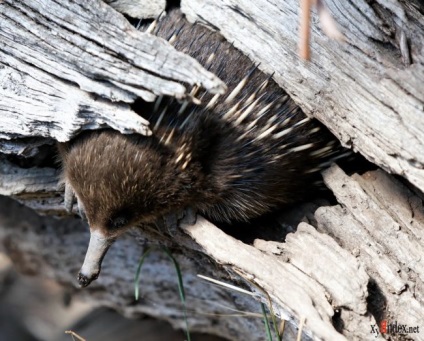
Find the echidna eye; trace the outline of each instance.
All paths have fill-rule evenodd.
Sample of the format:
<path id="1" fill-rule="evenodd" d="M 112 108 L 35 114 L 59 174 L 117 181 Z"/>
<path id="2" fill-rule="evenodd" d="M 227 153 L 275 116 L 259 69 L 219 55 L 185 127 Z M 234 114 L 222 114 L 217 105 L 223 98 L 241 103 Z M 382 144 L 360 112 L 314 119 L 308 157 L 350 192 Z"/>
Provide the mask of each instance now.
<path id="1" fill-rule="evenodd" d="M 130 223 L 130 217 L 126 214 L 122 212 L 119 212 L 121 213 L 115 215 L 111 218 L 109 220 L 109 229 L 118 229 L 123 227 Z"/>

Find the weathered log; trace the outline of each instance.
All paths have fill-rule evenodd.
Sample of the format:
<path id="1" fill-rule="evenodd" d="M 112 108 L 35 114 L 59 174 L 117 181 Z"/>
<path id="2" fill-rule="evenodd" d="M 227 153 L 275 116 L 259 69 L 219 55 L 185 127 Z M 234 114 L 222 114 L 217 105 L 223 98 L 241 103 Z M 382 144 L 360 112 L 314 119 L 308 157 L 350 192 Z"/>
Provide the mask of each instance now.
<path id="1" fill-rule="evenodd" d="M 417 1 L 379 1 L 371 4 L 364 0 L 337 1 L 327 0 L 326 4 L 346 39 L 345 43 L 333 41 L 324 35 L 316 23 L 317 17 L 313 19 L 311 47 L 313 56 L 309 63 L 298 58 L 298 42 L 299 0 L 275 2 L 265 0 L 253 1 L 247 0 L 182 0 L 181 7 L 190 20 L 209 23 L 216 28 L 231 42 L 255 61 L 260 63 L 259 67 L 268 73 L 273 73 L 275 79 L 291 96 L 304 111 L 322 121 L 343 143 L 364 155 L 367 159 L 388 171 L 401 175 L 423 191 L 424 187 L 424 61 L 423 6 Z"/>
<path id="2" fill-rule="evenodd" d="M 186 55 L 178 52 L 167 42 L 159 38 L 138 31 L 127 22 L 125 18 L 100 1 L 87 2 L 83 1 L 10 1 L 0 2 L 0 78 L 2 86 L 0 108 L 0 138 L 7 139 L 14 137 L 38 136 L 51 137 L 59 141 L 67 141 L 81 129 L 92 129 L 109 126 L 124 133 L 133 132 L 149 134 L 148 123 L 133 112 L 128 104 L 139 97 L 152 102 L 157 95 L 170 95 L 181 99 L 188 95 L 185 86 L 179 82 L 201 85 L 211 92 L 223 92 L 225 85 L 215 76 L 201 67 L 199 63 Z"/>
<path id="3" fill-rule="evenodd" d="M 324 179 L 333 191 L 341 205 L 334 207 L 323 207 L 317 210 L 316 215 L 319 231 L 327 233 L 334 237 L 342 247 L 354 254 L 365 267 L 372 280 L 369 284 L 378 287 L 380 303 L 386 312 L 386 319 L 401 321 L 409 326 L 419 325 L 424 318 L 424 306 L 422 285 L 424 277 L 422 256 L 424 252 L 422 241 L 424 222 L 424 210 L 422 198 L 418 197 L 400 183 L 382 171 L 370 172 L 361 176 L 355 175 L 349 178 L 336 166 L 325 172 Z M 424 337 L 418 335 L 417 339 Z"/>

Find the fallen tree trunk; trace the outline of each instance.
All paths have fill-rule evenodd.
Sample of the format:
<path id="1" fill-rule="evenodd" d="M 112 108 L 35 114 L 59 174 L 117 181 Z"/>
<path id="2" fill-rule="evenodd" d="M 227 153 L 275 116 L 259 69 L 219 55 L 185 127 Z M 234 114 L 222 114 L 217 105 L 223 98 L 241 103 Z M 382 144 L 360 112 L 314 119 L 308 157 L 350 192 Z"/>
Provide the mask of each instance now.
<path id="1" fill-rule="evenodd" d="M 112 247 L 106 258 L 101 276 L 92 287 L 77 293 L 130 315 L 145 313 L 171 321 L 175 326 L 183 327 L 183 308 L 176 292 L 175 271 L 162 251 L 152 252 L 151 261 L 145 265 L 142 291 L 147 299 L 134 303 L 132 284 L 137 262 L 148 242 L 168 246 L 182 267 L 188 298 L 189 322 L 193 330 L 213 333 L 235 340 L 257 340 L 265 338 L 258 300 L 271 305 L 276 315 L 287 321 L 284 337 L 294 339 L 301 320 L 305 320 L 303 331 L 305 339 L 345 340 L 378 337 L 375 326 L 383 321 L 401 323 L 413 328 L 424 321 L 422 244 L 424 216 L 421 193 L 414 193 L 404 184 L 381 170 L 349 177 L 337 166 L 323 174 L 327 185 L 333 192 L 340 204 L 320 207 L 313 215 L 316 205 L 306 205 L 295 210 L 300 216 L 306 211 L 309 219 L 296 227 L 301 218 L 279 228 L 289 235 L 283 240 L 281 231 L 270 238 L 257 235 L 253 246 L 235 239 L 200 217 L 195 226 L 184 226 L 171 237 L 165 231 L 138 230 Z M 63 191 L 58 184 L 59 170 L 45 166 L 46 155 L 54 151 L 54 140 L 67 141 L 81 130 L 109 126 L 124 133 L 134 132 L 149 135 L 148 123 L 132 110 L 131 105 L 139 96 L 150 101 L 163 94 L 189 98 L 185 85 L 200 84 L 212 91 L 223 92 L 223 84 L 194 61 L 157 38 L 138 32 L 121 16 L 101 2 L 67 1 L 22 1 L 3 0 L 0 4 L 0 74 L 2 99 L 0 103 L 0 194 L 13 197 L 42 214 L 64 216 Z M 358 0 L 338 5 L 328 1 L 328 6 L 348 40 L 344 45 L 329 40 L 314 26 L 311 63 L 300 61 L 297 56 L 297 1 L 287 1 L 277 5 L 266 2 L 237 1 L 196 2 L 182 0 L 182 8 L 191 19 L 198 18 L 220 29 L 227 38 L 261 64 L 293 97 L 306 112 L 319 118 L 347 145 L 351 146 L 382 168 L 404 176 L 420 190 L 424 189 L 423 69 L 422 49 L 422 8 L 418 4 L 392 1 L 387 9 L 376 2 L 372 7 Z M 86 226 L 75 219 L 40 218 L 2 197 L 0 235 L 0 245 L 24 272 L 54 278 L 68 286 L 75 286 L 75 276 L 82 262 L 88 239 Z M 199 273 L 224 281 L 231 281 L 252 293 L 253 297 L 211 285 L 195 277 Z M 221 304 L 234 309 L 255 313 L 257 318 L 212 318 L 204 313 L 222 313 Z M 420 341 L 423 334 L 411 333 L 407 336 Z M 33 224 L 19 223 L 21 215 Z"/>

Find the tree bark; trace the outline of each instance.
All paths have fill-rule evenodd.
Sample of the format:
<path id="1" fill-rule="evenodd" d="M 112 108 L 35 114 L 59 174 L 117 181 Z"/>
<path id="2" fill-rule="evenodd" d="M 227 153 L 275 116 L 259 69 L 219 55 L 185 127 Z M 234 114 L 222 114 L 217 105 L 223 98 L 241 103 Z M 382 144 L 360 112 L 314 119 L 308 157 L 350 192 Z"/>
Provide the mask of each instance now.
<path id="1" fill-rule="evenodd" d="M 193 59 L 177 51 L 168 43 L 151 35 L 139 32 L 128 23 L 125 18 L 100 1 L 88 2 L 82 1 L 10 1 L 0 2 L 1 65 L 2 99 L 0 106 L 0 138 L 36 136 L 51 137 L 62 142 L 67 141 L 81 129 L 92 129 L 109 126 L 124 133 L 134 132 L 147 135 L 149 131 L 147 122 L 133 112 L 129 105 L 139 97 L 152 102 L 158 95 L 168 95 L 180 98 L 188 96 L 186 88 L 180 81 L 191 85 L 198 84 L 213 92 L 223 93 L 225 85 Z"/>
<path id="2" fill-rule="evenodd" d="M 297 55 L 298 1 L 290 0 L 276 4 L 266 1 L 210 1 L 182 0 L 181 7 L 188 17 L 210 23 L 237 47 L 244 51 L 278 82 L 307 113 L 320 119 L 347 145 L 358 151 L 381 168 L 403 176 L 417 188 L 380 170 L 349 176 L 335 165 L 323 174 L 325 182 L 333 192 L 339 204 L 331 206 L 307 203 L 282 216 L 278 232 L 257 227 L 254 243 L 242 242 L 227 234 L 200 216 L 194 226 L 183 225 L 171 237 L 167 231 L 137 229 L 114 245 L 106 256 L 101 276 L 91 287 L 74 293 L 134 316 L 144 313 L 168 320 L 176 326 L 184 328 L 183 309 L 177 293 L 175 269 L 162 251 L 154 250 L 142 270 L 142 302 L 133 302 L 133 279 L 139 258 L 148 244 L 169 246 L 181 267 L 188 299 L 189 321 L 192 330 L 212 333 L 236 340 L 259 340 L 266 338 L 258 300 L 272 306 L 274 314 L 287 321 L 284 338 L 295 339 L 300 320 L 304 320 L 303 339 L 343 340 L 381 338 L 372 327 L 385 320 L 415 327 L 424 321 L 423 266 L 424 209 L 421 192 L 424 188 L 424 106 L 423 7 L 417 2 L 392 1 L 367 3 L 360 0 L 343 2 L 327 1 L 328 7 L 346 38 L 344 45 L 326 38 L 314 21 L 312 39 L 312 62 L 301 61 Z M 148 123 L 131 109 L 138 97 L 151 101 L 160 94 L 189 99 L 187 85 L 198 84 L 213 92 L 222 92 L 226 86 L 186 55 L 177 52 L 166 42 L 135 30 L 122 16 L 100 1 L 65 0 L 1 0 L 0 10 L 0 194 L 12 197 L 41 214 L 59 216 L 63 219 L 42 218 L 6 198 L 0 198 L 0 246 L 24 272 L 53 278 L 70 287 L 76 286 L 76 273 L 82 263 L 89 237 L 86 225 L 75 218 L 64 218 L 63 190 L 59 184 L 59 170 L 45 165 L 46 154 L 53 152 L 55 141 L 67 141 L 81 130 L 108 126 L 125 133 L 149 134 Z M 232 283 L 250 292 L 252 296 L 212 285 L 198 278 L 197 274 Z M 206 314 L 229 313 L 221 307 L 250 312 L 257 318 L 210 316 Z M 415 340 L 424 340 L 424 332 L 407 335 Z"/>

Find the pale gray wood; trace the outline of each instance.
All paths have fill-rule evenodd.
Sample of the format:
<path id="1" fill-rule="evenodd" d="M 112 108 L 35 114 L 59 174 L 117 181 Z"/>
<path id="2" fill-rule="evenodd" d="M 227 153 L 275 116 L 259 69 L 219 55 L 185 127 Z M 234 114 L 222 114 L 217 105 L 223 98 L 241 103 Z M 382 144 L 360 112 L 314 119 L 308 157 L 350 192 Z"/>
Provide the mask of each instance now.
<path id="1" fill-rule="evenodd" d="M 47 196 L 52 196 L 53 192 L 58 192 L 60 188 L 59 181 L 59 171 L 52 168 L 43 168 L 33 167 L 25 169 L 18 166 L 10 162 L 1 155 L 0 162 L 0 195 L 10 196 L 23 195 L 27 195 L 33 197 L 37 197 L 44 193 Z"/>
<path id="2" fill-rule="evenodd" d="M 349 177 L 338 167 L 334 166 L 323 174 L 325 181 L 333 191 L 342 206 L 324 207 L 317 210 L 316 214 L 319 230 L 324 233 L 328 233 L 334 237 L 342 247 L 354 254 L 378 287 L 384 311 L 394 314 L 391 318 L 409 326 L 418 326 L 424 319 L 424 293 L 422 285 L 423 279 L 423 253 L 422 236 L 424 229 L 424 211 L 422 198 L 417 196 L 399 182 L 382 171 L 370 172 L 365 174 L 361 177 L 357 175 Z M 423 340 L 424 336 L 417 334 L 412 339 Z"/>
<path id="3" fill-rule="evenodd" d="M 94 129 L 108 126 L 119 130 L 123 133 L 136 132 L 145 135 L 149 134 L 148 122 L 135 113 L 127 104 L 107 101 L 100 98 L 96 99 L 87 92 L 64 81 L 60 81 L 55 77 L 36 68 L 30 66 L 6 54 L 0 54 L 2 66 L 0 70 L 0 81 L 2 85 L 0 92 L 2 99 L 0 103 L 0 138 L 7 139 L 19 137 L 31 137 L 38 136 L 52 138 L 62 142 L 68 141 L 72 137 L 81 129 Z"/>
<path id="4" fill-rule="evenodd" d="M 307 321 L 305 329 L 312 333 L 314 338 L 329 340 L 345 340 L 345 338 L 334 329 L 331 319 L 334 314 L 334 307 L 348 307 L 358 315 L 357 320 L 366 313 L 366 303 L 368 276 L 363 268 L 352 255 L 338 246 L 336 242 L 326 235 L 319 233 L 310 225 L 301 222 L 296 233 L 288 235 L 285 243 L 268 242 L 256 240 L 254 247 L 242 243 L 227 235 L 204 219 L 198 219 L 196 225 L 184 227 L 206 253 L 218 262 L 237 269 L 243 275 L 255 282 L 276 301 L 274 308 L 280 315 L 290 320 L 295 319 L 297 324 L 303 317 Z M 363 319 L 362 328 L 367 328 L 369 320 Z M 238 250 L 230 253 L 229 250 Z M 328 305 L 331 300 L 333 305 Z"/>
<path id="5" fill-rule="evenodd" d="M 55 144 L 55 142 L 53 139 L 35 138 L 29 138 L 27 139 L 22 139 L 4 140 L 0 139 L 0 153 L 8 155 L 16 155 L 26 157 L 36 157 L 40 152 L 39 147 L 47 145 L 51 146 Z"/>
<path id="6" fill-rule="evenodd" d="M 166 0 L 116 0 L 102 0 L 107 3 L 116 10 L 121 13 L 129 15 L 130 17 L 143 19 L 150 18 L 156 18 L 165 10 L 166 4 Z"/>
<path id="7" fill-rule="evenodd" d="M 369 160 L 389 171 L 403 176 L 423 191 L 424 187 L 424 53 L 424 25 L 423 6 L 417 1 L 380 1 L 372 5 L 364 0 L 339 1 L 335 0 L 325 1 L 346 39 L 345 43 L 329 40 L 319 28 L 317 15 L 313 15 L 311 44 L 312 60 L 308 62 L 301 60 L 298 55 L 299 0 L 280 1 L 258 0 L 253 3 L 249 0 L 182 0 L 182 9 L 191 21 L 197 20 L 212 23 L 227 39 L 257 62 L 264 71 L 274 74 L 274 78 L 308 114 L 318 118 L 346 145 L 361 153 Z"/>
<path id="8" fill-rule="evenodd" d="M 68 141 L 79 129 L 93 129 L 108 126 L 125 133 L 134 132 L 149 135 L 148 123 L 133 112 L 127 104 L 139 97 L 152 102 L 157 95 L 167 94 L 181 99 L 187 97 L 187 89 L 180 81 L 190 85 L 199 84 L 209 91 L 222 93 L 226 87 L 217 77 L 207 71 L 195 60 L 177 51 L 164 40 L 138 31 L 129 24 L 124 17 L 99 0 L 87 2 L 79 0 L 65 2 L 57 0 L 25 1 L 6 0 L 0 3 L 0 92 L 2 99 L 0 106 L 0 138 L 35 136 L 52 137 L 59 141 Z"/>

